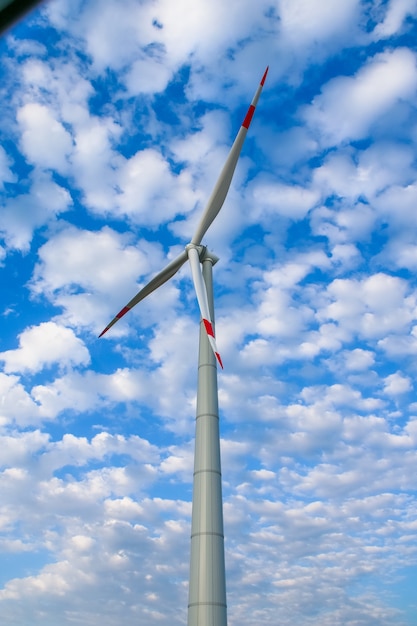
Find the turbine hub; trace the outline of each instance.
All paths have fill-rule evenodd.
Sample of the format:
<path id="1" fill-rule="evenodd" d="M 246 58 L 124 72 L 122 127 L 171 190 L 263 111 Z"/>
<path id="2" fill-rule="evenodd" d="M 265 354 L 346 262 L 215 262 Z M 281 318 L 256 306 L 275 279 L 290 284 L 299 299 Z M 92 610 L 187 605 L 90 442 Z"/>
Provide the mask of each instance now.
<path id="1" fill-rule="evenodd" d="M 207 246 L 192 244 L 194 243 L 190 243 L 185 246 L 185 249 L 187 252 L 191 249 L 196 249 L 198 253 L 199 257 L 201 263 L 209 259 L 212 263 L 212 265 L 216 264 L 219 259 L 216 255 L 208 250 Z"/>

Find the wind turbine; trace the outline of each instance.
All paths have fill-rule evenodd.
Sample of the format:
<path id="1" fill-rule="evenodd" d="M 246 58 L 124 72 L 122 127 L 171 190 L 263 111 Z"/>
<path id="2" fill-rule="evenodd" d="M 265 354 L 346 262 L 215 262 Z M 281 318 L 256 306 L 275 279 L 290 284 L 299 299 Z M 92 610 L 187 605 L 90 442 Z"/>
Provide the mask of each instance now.
<path id="1" fill-rule="evenodd" d="M 175 275 L 186 261 L 190 262 L 192 278 L 202 319 L 200 325 L 197 402 L 193 489 L 188 617 L 188 626 L 227 626 L 223 522 L 217 377 L 216 360 L 223 369 L 223 364 L 216 345 L 214 327 L 214 311 L 212 277 L 212 267 L 219 259 L 200 244 L 202 239 L 219 212 L 226 198 L 240 153 L 268 72 L 267 67 L 253 98 L 193 237 L 182 253 L 153 278 L 113 319 L 99 336 L 103 335 L 134 306 Z"/>

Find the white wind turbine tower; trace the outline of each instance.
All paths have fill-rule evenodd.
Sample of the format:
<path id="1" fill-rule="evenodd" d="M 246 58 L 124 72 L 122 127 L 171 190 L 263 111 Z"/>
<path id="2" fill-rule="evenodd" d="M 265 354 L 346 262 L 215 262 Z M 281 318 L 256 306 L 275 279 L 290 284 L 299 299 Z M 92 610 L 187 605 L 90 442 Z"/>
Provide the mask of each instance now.
<path id="1" fill-rule="evenodd" d="M 216 358 L 222 369 L 223 364 L 216 346 L 214 330 L 214 312 L 212 278 L 212 266 L 219 260 L 201 244 L 202 239 L 219 212 L 225 200 L 243 144 L 268 72 L 267 67 L 251 103 L 193 237 L 182 253 L 151 280 L 115 317 L 101 333 L 100 337 L 105 333 L 134 306 L 172 277 L 188 259 L 190 263 L 193 282 L 202 319 L 200 326 L 198 377 L 192 515 L 188 618 L 188 626 L 227 626 L 222 495 Z"/>

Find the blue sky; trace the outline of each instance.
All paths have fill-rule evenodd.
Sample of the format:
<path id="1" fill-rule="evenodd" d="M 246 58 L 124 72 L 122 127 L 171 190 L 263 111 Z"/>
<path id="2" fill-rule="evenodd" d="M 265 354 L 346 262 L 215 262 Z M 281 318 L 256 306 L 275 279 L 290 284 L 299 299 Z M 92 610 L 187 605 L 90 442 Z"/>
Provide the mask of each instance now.
<path id="1" fill-rule="evenodd" d="M 221 258 L 215 269 L 217 343 L 226 369 L 219 373 L 229 625 L 235 626 L 303 624 L 307 626 L 411 626 L 416 621 L 417 439 L 416 362 L 417 344 L 417 192 L 416 175 L 417 111 L 416 0 L 366 1 L 280 0 L 81 1 L 53 0 L 34 11 L 0 40 L 0 281 L 0 438 L 0 551 L 0 612 L 4 626 L 151 624 L 177 626 L 186 622 L 197 351 L 199 314 L 187 266 L 98 340 L 97 335 L 140 287 L 181 251 L 193 232 L 266 65 L 271 66 L 226 203 L 203 241 Z"/>

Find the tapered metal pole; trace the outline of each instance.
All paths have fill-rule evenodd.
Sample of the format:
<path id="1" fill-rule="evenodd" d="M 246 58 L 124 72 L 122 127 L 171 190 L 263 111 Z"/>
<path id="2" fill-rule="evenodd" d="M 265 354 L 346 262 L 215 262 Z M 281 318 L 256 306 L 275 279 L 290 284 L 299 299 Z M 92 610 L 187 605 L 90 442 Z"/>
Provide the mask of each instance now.
<path id="1" fill-rule="evenodd" d="M 192 514 L 190 569 L 188 619 L 188 626 L 227 626 L 223 517 L 220 450 L 219 421 L 216 360 L 207 338 L 207 333 L 201 323 L 200 329 L 198 382 L 196 424 Z M 207 289 L 208 300 L 213 323 L 214 317 L 212 267 L 217 260 L 215 256 L 205 250 L 202 257 L 203 275 Z"/>

